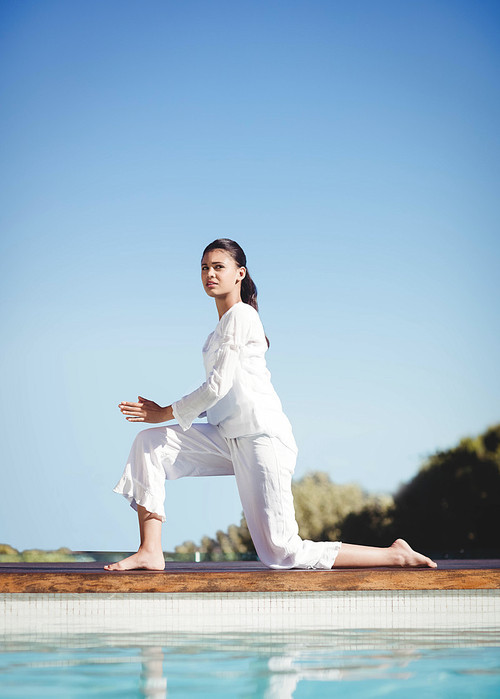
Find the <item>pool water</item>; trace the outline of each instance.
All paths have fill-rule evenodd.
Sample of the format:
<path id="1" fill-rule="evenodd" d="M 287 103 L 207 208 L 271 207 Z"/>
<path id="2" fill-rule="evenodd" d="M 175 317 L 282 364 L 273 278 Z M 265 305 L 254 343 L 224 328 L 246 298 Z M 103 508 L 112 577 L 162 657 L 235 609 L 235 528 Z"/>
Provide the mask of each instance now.
<path id="1" fill-rule="evenodd" d="M 471 631 L 441 632 L 376 630 L 307 632 L 184 634 L 161 633 L 103 634 L 96 633 L 28 635 L 12 634 L 0 637 L 0 698 L 52 697 L 145 697 L 157 699 L 164 697 L 229 697 L 279 699 L 310 697 L 446 697 L 500 697 L 500 629 L 485 629 Z"/>

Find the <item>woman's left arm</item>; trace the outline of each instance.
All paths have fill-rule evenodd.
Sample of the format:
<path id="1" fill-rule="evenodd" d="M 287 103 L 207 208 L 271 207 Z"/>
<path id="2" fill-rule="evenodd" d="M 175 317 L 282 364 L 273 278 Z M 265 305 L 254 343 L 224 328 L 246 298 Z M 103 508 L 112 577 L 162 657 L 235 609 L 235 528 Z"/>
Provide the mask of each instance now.
<path id="1" fill-rule="evenodd" d="M 222 337 L 213 368 L 206 381 L 196 390 L 168 406 L 163 407 L 138 395 L 138 403 L 125 402 L 119 403 L 119 408 L 129 422 L 159 423 L 175 419 L 185 432 L 196 418 L 206 416 L 206 411 L 226 395 L 232 386 L 241 348 L 245 345 L 250 334 L 250 318 L 247 309 L 235 309 L 221 327 Z"/>
<path id="2" fill-rule="evenodd" d="M 241 350 L 247 342 L 250 335 L 251 327 L 250 313 L 243 307 L 234 310 L 220 328 L 222 336 L 213 367 L 207 379 L 199 388 L 172 404 L 173 415 L 183 430 L 187 430 L 191 425 L 194 419 L 214 405 L 229 392 L 233 384 L 236 367 L 238 366 Z"/>
<path id="3" fill-rule="evenodd" d="M 138 402 L 121 402 L 118 407 L 129 422 L 160 423 L 174 419 L 174 417 L 171 405 L 163 407 L 152 401 L 138 395 Z"/>

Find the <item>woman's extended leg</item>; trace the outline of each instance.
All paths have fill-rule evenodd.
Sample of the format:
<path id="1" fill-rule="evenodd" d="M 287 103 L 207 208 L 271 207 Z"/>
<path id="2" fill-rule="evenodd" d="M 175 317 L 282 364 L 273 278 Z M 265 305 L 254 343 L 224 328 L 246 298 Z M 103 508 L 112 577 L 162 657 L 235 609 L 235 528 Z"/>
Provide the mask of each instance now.
<path id="1" fill-rule="evenodd" d="M 300 539 L 295 518 L 291 481 L 295 462 L 295 452 L 278 439 L 264 435 L 229 440 L 238 487 L 250 533 L 260 559 L 267 566 L 274 569 L 301 568 L 328 569 L 343 567 L 419 566 L 436 567 L 435 563 L 428 558 L 416 552 L 402 539 L 396 540 L 390 547 L 382 548 L 364 546 L 335 542 L 317 542 Z"/>
<path id="2" fill-rule="evenodd" d="M 109 571 L 118 570 L 127 570 L 139 568 L 153 570 L 164 570 L 165 566 L 165 562 L 162 549 L 161 538 L 161 531 L 162 519 L 157 515 L 148 511 L 142 505 L 137 505 L 140 535 L 140 547 L 136 553 L 116 563 L 105 565 L 104 568 Z"/>
<path id="3" fill-rule="evenodd" d="M 384 548 L 366 546 L 343 543 L 338 553 L 332 568 L 345 567 L 351 568 L 356 567 L 429 567 L 436 568 L 437 564 L 429 558 L 421 554 L 414 551 L 404 539 L 397 539 L 391 546 Z"/>

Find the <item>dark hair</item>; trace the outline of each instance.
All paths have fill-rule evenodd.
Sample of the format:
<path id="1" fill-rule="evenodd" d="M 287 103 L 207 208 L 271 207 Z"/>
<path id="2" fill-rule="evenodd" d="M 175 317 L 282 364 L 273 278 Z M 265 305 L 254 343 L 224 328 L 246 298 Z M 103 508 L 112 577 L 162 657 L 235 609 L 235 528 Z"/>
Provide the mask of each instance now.
<path id="1" fill-rule="evenodd" d="M 218 249 L 222 250 L 228 253 L 239 267 L 245 267 L 246 274 L 241 283 L 241 298 L 243 302 L 251 306 L 258 312 L 257 292 L 257 288 L 249 273 L 246 262 L 246 256 L 240 245 L 231 239 L 223 238 L 218 239 L 207 245 L 203 252 L 202 259 L 207 252 Z M 269 341 L 266 335 L 266 340 L 269 348 Z"/>

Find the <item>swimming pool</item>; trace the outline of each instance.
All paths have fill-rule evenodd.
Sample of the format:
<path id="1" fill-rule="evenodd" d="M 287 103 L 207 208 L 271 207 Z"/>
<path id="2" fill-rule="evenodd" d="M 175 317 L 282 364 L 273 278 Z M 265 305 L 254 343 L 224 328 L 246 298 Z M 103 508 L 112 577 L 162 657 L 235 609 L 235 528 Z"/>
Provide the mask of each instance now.
<path id="1" fill-rule="evenodd" d="M 141 633 L 161 631 L 172 633 L 184 632 L 201 633 L 248 631 L 253 632 L 364 629 L 422 629 L 438 631 L 445 629 L 466 630 L 491 626 L 500 627 L 500 589 L 431 590 L 380 590 L 280 591 L 173 593 L 145 593 L 123 592 L 97 593 L 0 593 L 0 633 L 44 633 L 49 626 L 61 632 L 132 632 Z"/>
<path id="2" fill-rule="evenodd" d="M 271 572 L 257 563 L 233 564 L 173 564 L 162 573 L 140 572 L 109 575 L 92 563 L 62 567 L 57 564 L 0 565 L 0 698 L 113 696 L 120 697 L 262 697 L 266 698 L 411 696 L 440 697 L 500 697 L 500 582 L 498 561 L 429 570 L 289 571 Z"/>
<path id="3" fill-rule="evenodd" d="M 498 697 L 500 692 L 500 633 L 498 628 L 465 631 L 387 630 L 363 630 L 238 633 L 60 633 L 55 630 L 34 636 L 28 633 L 5 634 L 0 641 L 0 698 L 7 699 L 22 697 L 145 697 L 157 699 L 164 697 L 262 697 L 266 699 L 280 699 L 308 697 L 399 697 L 404 693 L 405 697 Z"/>

